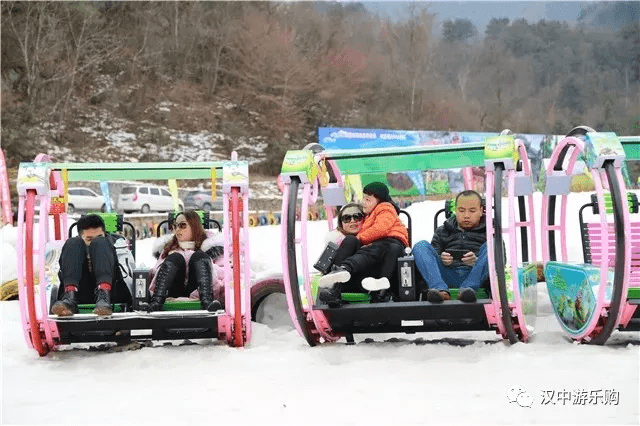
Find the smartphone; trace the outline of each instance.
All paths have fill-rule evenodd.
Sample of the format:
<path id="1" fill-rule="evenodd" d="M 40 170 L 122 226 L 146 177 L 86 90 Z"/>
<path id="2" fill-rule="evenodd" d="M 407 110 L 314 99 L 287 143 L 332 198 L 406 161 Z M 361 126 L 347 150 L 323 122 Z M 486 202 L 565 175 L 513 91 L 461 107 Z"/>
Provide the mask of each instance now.
<path id="1" fill-rule="evenodd" d="M 445 251 L 452 255 L 453 259 L 456 260 L 461 260 L 464 255 L 470 251 L 471 250 L 457 249 L 447 249 L 443 251 Z"/>

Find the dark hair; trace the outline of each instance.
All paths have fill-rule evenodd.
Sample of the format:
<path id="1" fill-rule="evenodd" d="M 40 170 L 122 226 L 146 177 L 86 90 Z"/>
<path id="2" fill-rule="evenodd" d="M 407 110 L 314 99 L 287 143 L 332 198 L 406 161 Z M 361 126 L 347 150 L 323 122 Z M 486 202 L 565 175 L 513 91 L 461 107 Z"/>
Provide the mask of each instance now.
<path id="1" fill-rule="evenodd" d="M 202 225 L 201 219 L 198 213 L 193 210 L 187 210 L 175 216 L 174 223 L 175 223 L 180 215 L 184 216 L 191 229 L 193 240 L 195 244 L 194 250 L 200 250 L 202 244 L 207 237 L 206 233 Z M 179 247 L 179 243 L 174 233 L 172 240 L 171 238 L 165 245 L 161 256 L 166 257 L 169 252 Z"/>
<path id="2" fill-rule="evenodd" d="M 77 223 L 77 227 L 78 235 L 82 235 L 83 231 L 86 229 L 97 228 L 101 228 L 106 233 L 106 227 L 104 221 L 100 216 L 94 214 L 90 214 L 81 216 Z"/>
<path id="3" fill-rule="evenodd" d="M 398 205 L 394 202 L 390 195 L 388 186 L 382 182 L 372 182 L 363 187 L 363 194 L 373 196 L 377 199 L 378 202 L 388 202 L 393 206 L 397 213 L 400 213 L 400 209 Z"/>
<path id="4" fill-rule="evenodd" d="M 342 226 L 342 218 L 344 211 L 348 208 L 352 207 L 357 208 L 364 216 L 364 211 L 362 205 L 359 203 L 348 203 L 343 206 L 339 211 L 337 216 L 338 222 L 337 229 L 342 232 L 344 231 L 343 227 Z"/>
<path id="5" fill-rule="evenodd" d="M 483 202 L 482 197 L 477 191 L 471 190 L 464 190 L 457 195 L 455 201 L 456 199 L 456 205 L 457 207 L 459 197 L 464 197 L 473 196 L 477 197 L 480 204 L 482 207 Z"/>

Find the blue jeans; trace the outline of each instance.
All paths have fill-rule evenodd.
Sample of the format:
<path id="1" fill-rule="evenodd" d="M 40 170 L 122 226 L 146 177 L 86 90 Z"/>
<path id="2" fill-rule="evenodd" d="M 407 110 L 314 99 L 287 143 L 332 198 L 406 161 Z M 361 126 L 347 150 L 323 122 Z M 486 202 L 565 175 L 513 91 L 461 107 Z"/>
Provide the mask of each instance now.
<path id="1" fill-rule="evenodd" d="M 416 266 L 430 289 L 434 289 L 446 291 L 450 288 L 470 288 L 476 291 L 485 280 L 489 278 L 488 264 L 486 243 L 482 245 L 477 255 L 477 259 L 475 264 L 472 268 L 465 266 L 454 268 L 446 267 L 442 262 L 438 254 L 431 244 L 423 240 L 417 243 L 413 249 L 413 254 Z"/>

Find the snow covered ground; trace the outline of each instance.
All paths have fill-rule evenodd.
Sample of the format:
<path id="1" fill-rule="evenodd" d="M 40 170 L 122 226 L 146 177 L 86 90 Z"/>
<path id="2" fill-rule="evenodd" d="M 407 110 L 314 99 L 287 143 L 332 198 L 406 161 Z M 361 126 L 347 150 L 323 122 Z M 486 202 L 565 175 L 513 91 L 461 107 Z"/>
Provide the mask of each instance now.
<path id="1" fill-rule="evenodd" d="M 237 425 L 262 424 L 409 425 L 455 423 L 460 424 L 639 424 L 640 334 L 615 332 L 604 347 L 570 343 L 554 319 L 543 282 L 539 287 L 537 330 L 530 343 L 507 344 L 494 332 L 459 332 L 356 336 L 357 344 L 349 347 L 343 341 L 312 348 L 295 332 L 281 297 L 267 306 L 261 323 L 253 323 L 253 339 L 247 347 L 239 350 L 214 341 L 201 341 L 196 344 L 156 344 L 134 351 L 116 352 L 83 345 L 68 347 L 42 358 L 25 345 L 17 301 L 1 302 L 2 390 L 0 424 L 64 425 L 123 424 L 204 424 Z M 280 269 L 280 227 L 257 227 L 250 230 L 252 268 L 258 277 Z M 413 240 L 431 239 L 433 216 L 443 202 L 423 202 L 408 207 L 414 226 Z M 2 273 L 4 281 L 15 273 L 15 228 L 2 228 Z M 326 222 L 316 222 L 309 225 L 311 240 L 319 242 L 308 255 L 314 260 L 319 255 Z M 581 252 L 576 220 L 572 219 L 568 249 L 572 260 L 580 261 Z M 152 262 L 149 238 L 138 242 L 138 259 L 149 266 Z M 588 195 L 576 194 L 570 204 L 569 219 L 587 199 Z"/>

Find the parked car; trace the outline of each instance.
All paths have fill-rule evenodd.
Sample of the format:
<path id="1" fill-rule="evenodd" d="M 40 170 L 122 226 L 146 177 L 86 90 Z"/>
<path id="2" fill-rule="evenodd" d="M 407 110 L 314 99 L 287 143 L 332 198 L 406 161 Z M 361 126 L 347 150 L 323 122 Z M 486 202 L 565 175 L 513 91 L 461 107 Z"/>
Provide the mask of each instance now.
<path id="1" fill-rule="evenodd" d="M 80 187 L 68 188 L 68 201 L 67 214 L 73 214 L 77 211 L 105 211 L 106 207 L 105 203 L 104 196 L 88 188 Z M 115 204 L 112 198 L 111 201 L 111 207 L 115 209 Z"/>
<path id="2" fill-rule="evenodd" d="M 165 188 L 153 185 L 132 185 L 123 187 L 118 199 L 117 209 L 128 213 L 139 211 L 143 213 L 147 213 L 153 211 L 165 212 L 174 210 L 173 199 L 170 192 Z M 179 200 L 179 205 L 180 209 L 184 209 L 184 203 Z"/>
<path id="3" fill-rule="evenodd" d="M 216 200 L 212 199 L 212 194 L 210 190 L 195 190 L 187 193 L 183 200 L 186 209 L 202 210 L 206 212 L 213 211 L 223 211 L 222 191 L 218 190 L 216 193 Z"/>

